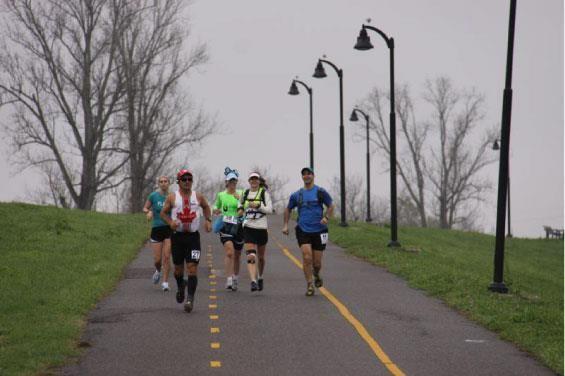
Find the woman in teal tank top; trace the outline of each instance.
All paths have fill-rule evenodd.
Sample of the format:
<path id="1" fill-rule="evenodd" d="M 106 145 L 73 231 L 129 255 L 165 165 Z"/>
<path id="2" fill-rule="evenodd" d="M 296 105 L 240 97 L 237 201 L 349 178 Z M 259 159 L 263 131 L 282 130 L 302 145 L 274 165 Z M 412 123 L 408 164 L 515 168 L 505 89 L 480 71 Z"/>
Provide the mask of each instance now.
<path id="1" fill-rule="evenodd" d="M 238 278 L 240 266 L 240 259 L 243 243 L 240 219 L 237 212 L 239 201 L 243 192 L 237 189 L 238 179 L 239 175 L 237 171 L 226 167 L 224 171 L 226 189 L 217 194 L 214 206 L 214 215 L 222 215 L 223 223 L 220 233 L 220 240 L 224 246 L 225 254 L 224 262 L 225 266 L 226 285 L 226 289 L 236 291 L 238 287 Z"/>
<path id="2" fill-rule="evenodd" d="M 161 279 L 161 270 L 163 270 L 163 277 L 161 286 L 164 292 L 169 290 L 168 280 L 170 268 L 171 248 L 171 231 L 169 226 L 161 219 L 160 214 L 169 191 L 170 181 L 167 176 L 160 176 L 157 180 L 159 189 L 149 194 L 142 211 L 146 213 L 147 219 L 152 221 L 152 228 L 150 238 L 150 242 L 154 257 L 154 261 L 155 271 L 152 278 L 154 284 L 158 284 Z"/>

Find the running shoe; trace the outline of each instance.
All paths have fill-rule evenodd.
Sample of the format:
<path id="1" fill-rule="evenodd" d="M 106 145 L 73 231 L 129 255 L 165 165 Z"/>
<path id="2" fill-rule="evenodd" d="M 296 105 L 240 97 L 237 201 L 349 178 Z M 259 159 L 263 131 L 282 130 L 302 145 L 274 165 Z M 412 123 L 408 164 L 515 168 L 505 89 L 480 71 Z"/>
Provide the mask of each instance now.
<path id="1" fill-rule="evenodd" d="M 261 291 L 263 290 L 263 278 L 259 278 L 258 281 L 258 290 Z"/>
<path id="2" fill-rule="evenodd" d="M 153 284 L 158 284 L 160 280 L 161 274 L 158 270 L 155 270 L 155 271 L 152 278 L 153 282 Z"/>
<path id="3" fill-rule="evenodd" d="M 256 281 L 252 281 L 251 284 L 251 291 L 254 292 L 258 290 L 258 286 Z"/>
<path id="4" fill-rule="evenodd" d="M 320 276 L 319 274 L 314 274 L 314 283 L 316 288 L 319 288 L 323 286 L 323 280 Z"/>
<path id="5" fill-rule="evenodd" d="M 183 303 L 185 296 L 185 289 L 186 283 L 183 281 L 182 285 L 181 285 L 176 294 L 176 300 L 179 304 Z"/>
<path id="6" fill-rule="evenodd" d="M 191 296 L 189 295 L 184 305 L 184 311 L 188 313 L 189 313 L 192 311 L 194 302 L 194 296 Z"/>
<path id="7" fill-rule="evenodd" d="M 160 285 L 162 286 L 162 290 L 165 292 L 169 291 L 169 286 L 168 282 L 164 282 Z"/>
<path id="8" fill-rule="evenodd" d="M 238 287 L 238 280 L 237 278 L 233 278 L 232 287 L 232 291 L 237 291 Z"/>
<path id="9" fill-rule="evenodd" d="M 305 295 L 308 296 L 313 296 L 315 291 L 314 286 L 312 283 L 308 283 L 307 290 Z"/>
<path id="10" fill-rule="evenodd" d="M 226 284 L 225 288 L 228 290 L 232 290 L 233 286 L 233 280 L 231 276 L 229 278 L 228 276 L 226 280 Z"/>

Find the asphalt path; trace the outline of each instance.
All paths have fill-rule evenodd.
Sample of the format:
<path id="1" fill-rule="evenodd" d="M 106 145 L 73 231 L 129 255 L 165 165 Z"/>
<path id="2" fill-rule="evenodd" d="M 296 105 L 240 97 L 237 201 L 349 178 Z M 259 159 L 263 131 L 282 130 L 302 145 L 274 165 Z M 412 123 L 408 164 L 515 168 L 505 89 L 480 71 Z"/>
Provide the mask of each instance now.
<path id="1" fill-rule="evenodd" d="M 302 271 L 295 263 L 302 259 L 294 237 L 281 234 L 282 220 L 281 216 L 269 216 L 270 231 L 266 257 L 265 290 L 251 294 L 246 267 L 242 257 L 239 292 L 224 290 L 223 249 L 217 235 L 202 233 L 202 256 L 199 268 L 199 280 L 194 310 L 188 315 L 175 300 L 176 283 L 170 275 L 171 291 L 165 293 L 150 281 L 153 272 L 151 252 L 146 246 L 127 268 L 115 291 L 99 303 L 90 314 L 81 342 L 85 349 L 83 355 L 58 372 L 62 375 L 155 375 L 161 374 L 220 375 L 463 375 L 550 375 L 554 374 L 526 354 L 447 307 L 443 303 L 407 286 L 403 280 L 383 270 L 348 255 L 340 248 L 330 243 L 324 255 L 322 274 L 325 286 L 312 297 L 304 296 L 306 286 Z"/>

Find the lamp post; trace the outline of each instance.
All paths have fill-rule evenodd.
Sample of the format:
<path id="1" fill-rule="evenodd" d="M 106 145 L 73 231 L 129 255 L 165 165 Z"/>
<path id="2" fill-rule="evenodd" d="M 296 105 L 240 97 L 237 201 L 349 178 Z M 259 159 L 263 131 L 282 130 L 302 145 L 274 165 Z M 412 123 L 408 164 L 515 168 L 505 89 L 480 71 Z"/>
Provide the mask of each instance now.
<path id="1" fill-rule="evenodd" d="M 390 113 L 389 117 L 390 121 L 390 165 L 391 205 L 391 239 L 388 245 L 390 247 L 399 247 L 397 221 L 397 198 L 396 169 L 397 165 L 396 158 L 396 126 L 395 103 L 394 72 L 394 39 L 388 36 L 380 30 L 372 26 L 363 24 L 358 37 L 354 48 L 358 50 L 368 50 L 374 48 L 367 33 L 367 29 L 374 31 L 380 35 L 385 41 L 389 50 L 390 62 Z"/>
<path id="2" fill-rule="evenodd" d="M 339 128 L 340 136 L 340 177 L 341 211 L 341 221 L 339 225 L 344 227 L 348 225 L 346 219 L 346 200 L 345 177 L 345 166 L 344 143 L 343 107 L 343 70 L 338 68 L 335 64 L 327 60 L 319 59 L 314 72 L 313 77 L 318 78 L 323 78 L 327 76 L 324 68 L 323 63 L 330 65 L 336 72 L 339 78 L 340 109 L 340 124 Z"/>
<path id="3" fill-rule="evenodd" d="M 356 113 L 358 112 L 363 115 L 366 121 L 366 161 L 367 193 L 367 199 L 366 218 L 366 222 L 372 222 L 370 208 L 370 159 L 369 136 L 369 128 L 370 120 L 369 115 L 357 108 L 354 108 L 351 113 L 349 120 L 355 122 L 359 120 Z"/>
<path id="4" fill-rule="evenodd" d="M 512 238 L 511 225 L 511 201 L 510 194 L 511 190 L 510 181 L 510 176 L 508 176 L 507 183 L 508 190 L 507 195 L 507 219 L 508 223 L 507 228 L 507 232 L 506 237 L 508 238 Z M 493 144 L 492 149 L 496 151 L 500 150 L 499 142 L 498 138 L 497 140 L 495 140 Z M 508 169 L 509 171 L 509 167 L 508 165 Z"/>
<path id="5" fill-rule="evenodd" d="M 310 159 L 310 168 L 314 169 L 314 149 L 313 126 L 313 92 L 312 88 L 307 85 L 303 82 L 297 79 L 294 79 L 290 87 L 288 94 L 291 95 L 298 95 L 299 93 L 298 86 L 297 88 L 296 83 L 301 84 L 307 91 L 309 95 L 310 115 L 310 133 L 309 137 Z"/>
<path id="6" fill-rule="evenodd" d="M 510 0 L 506 69 L 505 86 L 503 94 L 502 120 L 501 123 L 501 144 L 499 164 L 498 192 L 497 205 L 496 240 L 495 245 L 494 266 L 493 281 L 489 286 L 490 291 L 501 293 L 507 293 L 508 289 L 503 280 L 504 265 L 505 225 L 506 197 L 508 190 L 508 179 L 509 175 L 508 170 L 511 120 L 512 100 L 512 72 L 514 41 L 514 36 L 516 12 L 516 0 Z"/>

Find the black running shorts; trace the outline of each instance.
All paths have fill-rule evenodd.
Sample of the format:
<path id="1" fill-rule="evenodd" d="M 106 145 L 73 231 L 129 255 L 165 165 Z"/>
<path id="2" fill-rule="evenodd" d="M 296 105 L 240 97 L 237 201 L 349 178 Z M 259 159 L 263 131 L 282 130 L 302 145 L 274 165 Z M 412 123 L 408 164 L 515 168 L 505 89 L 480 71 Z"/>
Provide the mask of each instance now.
<path id="1" fill-rule="evenodd" d="M 171 236 L 171 231 L 170 227 L 167 225 L 165 226 L 161 226 L 153 227 L 151 231 L 150 240 L 153 243 L 158 243 L 162 242 L 166 239 L 169 239 Z"/>
<path id="2" fill-rule="evenodd" d="M 171 243 L 173 263 L 176 265 L 182 265 L 186 260 L 186 263 L 199 263 L 201 254 L 200 235 L 198 231 L 194 232 L 174 232 L 171 237 Z"/>
<path id="3" fill-rule="evenodd" d="M 267 229 L 257 229 L 246 227 L 244 227 L 243 231 L 244 243 L 251 243 L 260 246 L 266 245 L 268 241 L 268 234 Z"/>
<path id="4" fill-rule="evenodd" d="M 302 231 L 300 227 L 296 226 L 295 230 L 296 232 L 296 236 L 299 246 L 301 246 L 304 244 L 310 244 L 313 250 L 321 251 L 325 250 L 328 239 L 328 231 L 321 232 L 309 233 Z"/>
<path id="5" fill-rule="evenodd" d="M 220 232 L 220 239 L 222 244 L 224 244 L 228 241 L 232 242 L 234 246 L 234 249 L 239 251 L 242 250 L 244 242 L 243 241 L 243 233 L 241 225 L 234 224 L 228 223 L 224 223 L 222 230 Z"/>

